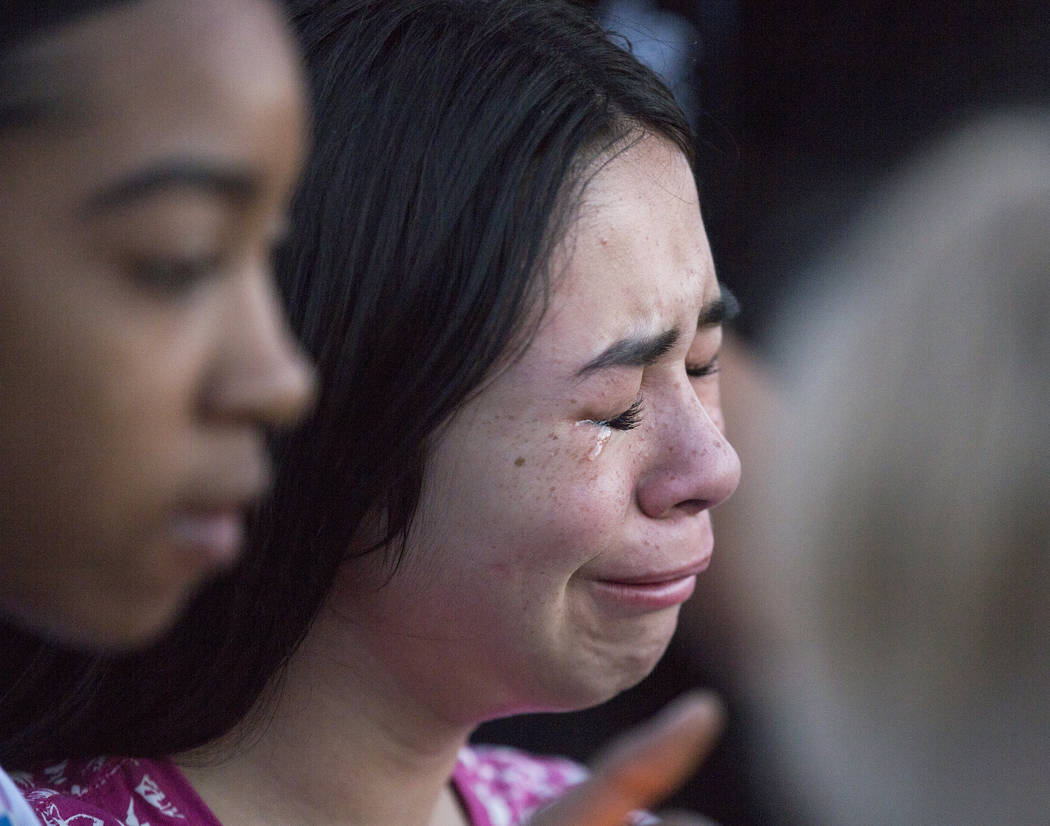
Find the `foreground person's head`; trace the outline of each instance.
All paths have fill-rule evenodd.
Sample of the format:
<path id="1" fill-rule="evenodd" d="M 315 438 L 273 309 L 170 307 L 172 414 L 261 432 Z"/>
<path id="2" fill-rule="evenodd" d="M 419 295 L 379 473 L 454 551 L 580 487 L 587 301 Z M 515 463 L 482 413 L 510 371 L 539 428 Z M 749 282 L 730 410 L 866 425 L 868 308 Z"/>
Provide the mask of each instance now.
<path id="1" fill-rule="evenodd" d="M 118 646 L 144 640 L 166 627 L 203 577 L 231 564 L 239 550 L 243 509 L 268 483 L 261 429 L 298 419 L 310 395 L 311 376 L 279 313 L 270 264 L 271 247 L 284 228 L 284 209 L 304 151 L 304 99 L 297 58 L 277 6 L 262 0 L 140 0 L 135 2 L 17 3 L 5 20 L 0 49 L 0 467 L 0 610 L 25 626 L 78 644 Z"/>
<path id="2" fill-rule="evenodd" d="M 380 5 L 349 2 L 329 4 L 305 23 L 307 56 L 315 84 L 319 143 L 295 212 L 295 236 L 282 271 L 294 324 L 319 365 L 323 388 L 317 414 L 286 446 L 266 541 L 270 554 L 338 562 L 327 604 L 348 659 L 418 691 L 450 717 L 477 719 L 524 709 L 561 709 L 597 703 L 643 678 L 659 658 L 712 547 L 709 512 L 737 485 L 738 463 L 721 430 L 717 362 L 724 307 L 700 216 L 687 124 L 657 79 L 581 17 L 559 4 L 433 2 Z"/>

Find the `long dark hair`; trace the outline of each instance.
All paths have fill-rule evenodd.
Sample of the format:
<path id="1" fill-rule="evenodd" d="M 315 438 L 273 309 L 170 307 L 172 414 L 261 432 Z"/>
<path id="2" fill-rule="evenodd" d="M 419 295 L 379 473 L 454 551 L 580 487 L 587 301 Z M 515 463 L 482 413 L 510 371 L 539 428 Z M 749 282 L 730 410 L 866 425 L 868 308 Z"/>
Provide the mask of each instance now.
<path id="1" fill-rule="evenodd" d="M 104 753 L 155 756 L 193 748 L 230 731 L 258 702 L 307 632 L 341 563 L 352 553 L 387 553 L 393 567 L 418 499 L 429 435 L 525 345 L 547 302 L 549 253 L 568 223 L 591 160 L 633 136 L 652 132 L 670 141 L 692 161 L 692 139 L 684 116 L 656 76 L 608 38 L 586 13 L 566 3 L 529 0 L 330 0 L 302 7 L 296 18 L 313 86 L 315 148 L 293 209 L 291 237 L 277 267 L 294 327 L 319 367 L 322 391 L 317 410 L 304 427 L 274 445 L 279 472 L 270 498 L 256 516 L 246 558 L 233 573 L 204 588 L 170 636 L 148 651 L 101 663 L 21 641 L 18 655 L 32 666 L 0 702 L 0 763 L 11 769 L 47 759 Z M 363 521 L 382 525 L 381 542 L 361 543 Z"/>

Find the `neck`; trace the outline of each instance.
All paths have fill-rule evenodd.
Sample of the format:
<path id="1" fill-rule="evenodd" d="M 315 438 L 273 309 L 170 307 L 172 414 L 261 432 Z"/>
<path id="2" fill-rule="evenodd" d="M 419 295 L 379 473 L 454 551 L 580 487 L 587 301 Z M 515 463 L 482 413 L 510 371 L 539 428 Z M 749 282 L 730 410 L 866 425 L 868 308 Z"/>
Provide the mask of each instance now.
<path id="1" fill-rule="evenodd" d="M 355 644 L 351 627 L 324 609 L 303 645 L 290 662 L 271 717 L 260 716 L 255 728 L 230 741 L 176 758 L 184 772 L 224 826 L 276 826 L 294 822 L 306 826 L 403 824 L 436 826 L 466 822 L 448 784 L 458 754 L 472 727 L 442 719 L 369 656 L 369 646 Z"/>

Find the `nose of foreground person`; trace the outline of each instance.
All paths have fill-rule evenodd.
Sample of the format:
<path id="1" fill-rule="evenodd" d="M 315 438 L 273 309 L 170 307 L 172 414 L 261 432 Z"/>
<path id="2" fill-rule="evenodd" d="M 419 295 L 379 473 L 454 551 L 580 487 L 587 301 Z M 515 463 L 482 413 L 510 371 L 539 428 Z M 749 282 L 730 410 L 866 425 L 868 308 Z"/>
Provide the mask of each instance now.
<path id="1" fill-rule="evenodd" d="M 239 288 L 238 300 L 233 302 L 222 332 L 222 353 L 207 395 L 206 404 L 212 414 L 218 417 L 276 426 L 295 424 L 309 409 L 316 395 L 316 378 L 314 368 L 294 338 L 287 324 L 272 281 L 268 278 L 247 278 Z"/>
<path id="2" fill-rule="evenodd" d="M 741 470 L 739 458 L 722 431 L 720 410 L 708 411 L 690 386 L 686 386 L 677 404 L 656 416 L 652 434 L 653 454 L 652 467 L 639 483 L 638 498 L 640 509 L 651 518 L 667 518 L 682 515 L 693 515 L 714 507 L 726 500 L 735 490 L 739 482 Z"/>

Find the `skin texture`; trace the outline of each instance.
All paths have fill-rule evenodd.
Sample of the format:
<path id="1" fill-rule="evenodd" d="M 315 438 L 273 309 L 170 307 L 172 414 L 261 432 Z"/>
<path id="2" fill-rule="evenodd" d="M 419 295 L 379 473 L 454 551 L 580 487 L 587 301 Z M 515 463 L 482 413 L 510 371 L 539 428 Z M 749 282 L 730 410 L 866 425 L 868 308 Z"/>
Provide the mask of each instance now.
<path id="1" fill-rule="evenodd" d="M 296 57 L 275 8 L 255 0 L 154 0 L 122 4 L 67 25 L 28 45 L 19 60 L 47 104 L 39 119 L 0 131 L 0 412 L 0 553 L 0 608 L 32 627 L 78 643 L 115 647 L 144 640 L 167 625 L 198 581 L 236 558 L 244 505 L 262 491 L 269 477 L 262 428 L 297 420 L 313 394 L 312 373 L 282 322 L 269 257 L 304 153 L 304 98 Z M 141 172 L 174 166 L 208 172 L 143 188 L 122 186 Z"/>
<path id="2" fill-rule="evenodd" d="M 182 761 L 198 790 L 226 826 L 275 823 L 458 823 L 462 818 L 447 789 L 457 752 L 474 726 L 488 717 L 529 708 L 568 709 L 600 702 L 642 678 L 655 665 L 675 627 L 679 605 L 646 606 L 616 598 L 602 582 L 706 566 L 712 545 L 709 510 L 731 494 L 739 479 L 738 457 L 723 436 L 715 362 L 722 334 L 719 325 L 696 327 L 702 309 L 720 296 L 686 159 L 667 143 L 647 136 L 617 154 L 596 173 L 554 262 L 555 282 L 550 308 L 526 352 L 497 375 L 442 428 L 429 457 L 421 505 L 402 563 L 391 577 L 379 553 L 347 563 L 316 623 L 284 675 L 277 705 L 264 728 L 236 738 L 231 759 L 202 767 L 194 754 Z M 718 719 L 708 703 L 656 733 L 638 736 L 639 748 L 612 761 L 591 795 L 569 800 L 563 822 L 579 824 L 591 805 L 595 823 L 607 823 L 629 803 L 647 804 L 677 781 L 713 738 Z M 582 367 L 623 337 L 665 333 L 678 329 L 678 340 L 650 366 L 619 366 L 577 374 Z M 627 410 L 640 394 L 645 403 L 637 428 L 612 432 L 595 456 L 605 421 Z M 316 765 L 345 766 L 346 771 L 317 773 Z M 703 376 L 690 378 L 686 366 L 708 368 Z"/>

